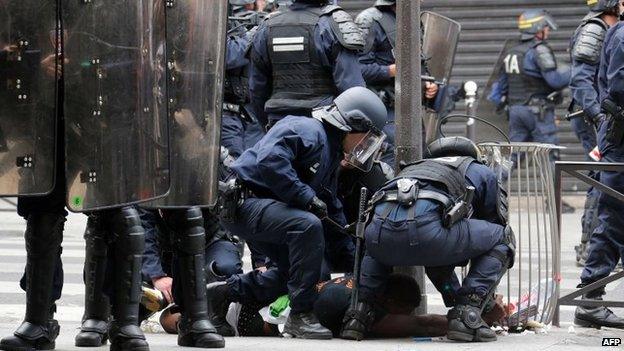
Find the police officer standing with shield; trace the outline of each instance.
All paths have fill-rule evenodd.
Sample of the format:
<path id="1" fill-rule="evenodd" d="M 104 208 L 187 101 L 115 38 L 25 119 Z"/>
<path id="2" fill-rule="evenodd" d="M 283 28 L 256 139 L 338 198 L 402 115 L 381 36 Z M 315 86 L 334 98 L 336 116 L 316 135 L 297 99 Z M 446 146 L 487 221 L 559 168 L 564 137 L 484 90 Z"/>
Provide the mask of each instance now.
<path id="1" fill-rule="evenodd" d="M 550 14 L 543 10 L 527 10 L 520 16 L 518 24 L 521 34 L 521 38 L 519 42 L 504 53 L 504 58 L 502 70 L 488 98 L 498 105 L 505 104 L 509 105 L 510 130 L 510 138 L 512 142 L 539 142 L 557 145 L 557 141 L 554 109 L 555 104 L 547 99 L 550 94 L 567 87 L 570 81 L 570 70 L 560 71 L 552 48 L 546 43 L 551 31 L 559 28 Z"/>
<path id="2" fill-rule="evenodd" d="M 276 123 L 254 147 L 246 151 L 232 166 L 242 189 L 241 199 L 231 215 L 223 221 L 225 227 L 233 233 L 243 238 L 264 254 L 275 264 L 275 268 L 264 272 L 256 271 L 240 276 L 233 276 L 224 283 L 210 285 L 209 290 L 215 310 L 220 311 L 232 301 L 270 303 L 283 294 L 289 294 L 291 311 L 283 331 L 298 338 L 331 339 L 332 333 L 320 324 L 312 311 L 316 295 L 315 285 L 319 282 L 325 249 L 324 225 L 346 225 L 341 205 L 337 197 L 337 172 L 343 160 L 352 166 L 368 171 L 385 138 L 382 132 L 387 112 L 381 100 L 371 91 L 361 86 L 347 90 L 337 97 L 332 105 L 314 110 L 312 119 L 305 116 L 288 116 Z"/>
<path id="3" fill-rule="evenodd" d="M 453 307 L 448 314 L 448 338 L 452 340 L 484 342 L 496 340 L 496 334 L 484 322 L 480 315 L 493 303 L 493 294 L 502 276 L 513 264 L 515 252 L 515 239 L 512 229 L 507 224 L 507 198 L 495 174 L 481 162 L 480 150 L 468 139 L 462 137 L 440 138 L 430 145 L 425 153 L 426 159 L 407 166 L 372 197 L 371 217 L 365 233 L 366 251 L 361 267 L 359 300 L 355 308 L 350 309 L 345 316 L 341 337 L 347 339 L 362 340 L 375 321 L 382 317 L 375 309 L 374 298 L 383 291 L 393 266 L 425 266 L 427 273 L 443 296 L 446 306 Z M 466 265 L 470 259 L 470 270 L 460 286 L 454 271 L 455 266 Z"/>
<path id="4" fill-rule="evenodd" d="M 337 95 L 355 86 L 365 86 L 358 60 L 358 51 L 364 47 L 364 40 L 359 29 L 352 20 L 351 16 L 338 6 L 328 4 L 328 0 L 294 0 L 287 10 L 274 14 L 260 26 L 254 38 L 251 50 L 250 95 L 253 107 L 259 122 L 265 126 L 271 126 L 287 115 L 310 116 L 314 108 L 330 105 Z"/>
<path id="5" fill-rule="evenodd" d="M 599 94 L 598 98 L 601 103 L 601 113 L 605 115 L 601 120 L 597 131 L 598 147 L 602 154 L 601 162 L 624 162 L 624 115 L 621 110 L 624 105 L 623 71 L 624 73 L 624 22 L 618 22 L 609 30 L 605 36 L 597 78 Z M 601 192 L 598 199 L 599 226 L 592 233 L 589 246 L 589 255 L 582 274 L 580 287 L 588 285 L 608 276 L 614 269 L 624 255 L 624 234 L 621 229 L 624 224 L 620 201 Z M 624 319 L 615 315 L 611 310 L 603 306 L 591 307 L 582 307 L 578 306 L 575 315 L 574 324 L 589 327 L 610 327 L 624 329 Z M 600 182 L 619 192 L 624 192 L 624 172 L 601 171 L 600 176 Z M 600 301 L 605 293 L 604 287 L 585 293 L 583 299 Z"/>
<path id="6" fill-rule="evenodd" d="M 604 115 L 601 111 L 597 87 L 597 75 L 601 58 L 602 46 L 607 30 L 619 21 L 620 9 L 620 0 L 587 0 L 591 10 L 577 29 L 571 41 L 571 51 L 572 67 L 570 87 L 573 96 L 573 100 L 570 109 L 571 114 L 578 113 L 577 117 L 571 118 L 570 123 L 577 136 L 580 140 L 586 155 L 590 155 L 597 145 L 595 129 Z M 581 264 L 585 263 L 588 253 L 588 245 L 590 236 L 597 225 L 597 199 L 599 195 L 598 190 L 590 189 L 587 195 L 582 222 L 582 233 L 581 244 L 576 247 L 577 255 L 577 261 Z"/>

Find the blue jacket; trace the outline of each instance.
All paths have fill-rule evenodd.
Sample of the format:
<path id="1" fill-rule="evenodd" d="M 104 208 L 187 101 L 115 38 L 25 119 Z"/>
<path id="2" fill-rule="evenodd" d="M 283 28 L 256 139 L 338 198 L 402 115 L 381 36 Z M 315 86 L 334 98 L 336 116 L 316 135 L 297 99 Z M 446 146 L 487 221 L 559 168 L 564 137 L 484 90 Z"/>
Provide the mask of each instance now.
<path id="1" fill-rule="evenodd" d="M 320 20 L 314 31 L 314 44 L 318 53 L 323 66 L 332 72 L 338 95 L 350 88 L 357 86 L 365 86 L 358 60 L 358 54 L 354 51 L 348 50 L 341 45 L 330 26 L 330 19 L 324 15 Z M 264 111 L 264 107 L 272 93 L 272 67 L 268 50 L 268 29 L 267 25 L 261 25 L 254 37 L 251 50 L 250 87 L 251 99 L 255 115 L 263 126 L 268 124 L 268 117 Z M 296 3 L 290 6 L 290 11 L 296 11 L 318 6 L 307 4 Z M 320 106 L 330 105 L 334 99 L 327 99 Z M 282 116 L 275 116 L 277 120 Z"/>
<path id="2" fill-rule="evenodd" d="M 233 165 L 232 169 L 245 184 L 259 197 L 276 199 L 296 208 L 306 209 L 315 195 L 327 204 L 330 216 L 341 223 L 345 223 L 342 205 L 337 197 L 337 173 L 342 157 L 342 132 L 332 127 L 327 127 L 321 122 L 313 118 L 296 116 L 288 116 L 275 124 L 257 144 L 243 153 Z"/>
<path id="3" fill-rule="evenodd" d="M 600 103 L 598 100 L 598 88 L 597 79 L 599 64 L 591 64 L 586 62 L 582 62 L 572 58 L 570 87 L 574 103 L 582 108 L 587 116 L 593 118 L 600 114 Z M 571 42 L 571 47 L 574 47 L 578 38 L 579 33 L 576 33 Z"/>
<path id="4" fill-rule="evenodd" d="M 246 55 L 249 43 L 249 41 L 246 36 L 233 36 L 227 38 L 225 65 L 226 70 L 232 70 L 242 68 L 249 65 L 249 60 Z"/>
<path id="5" fill-rule="evenodd" d="M 551 70 L 545 71 L 541 70 L 537 62 L 537 54 L 535 48 L 530 48 L 524 56 L 523 67 L 524 73 L 535 78 L 541 78 L 545 80 L 549 87 L 555 91 L 560 90 L 569 85 L 571 76 L 571 72 L 570 69 L 564 71 L 556 70 Z M 498 105 L 503 102 L 503 97 L 507 95 L 508 91 L 508 77 L 502 66 L 497 80 L 492 87 L 492 90 L 487 99 Z"/>
<path id="6" fill-rule="evenodd" d="M 619 22 L 607 32 L 603 46 L 603 50 L 598 78 L 599 92 L 599 98 L 601 102 L 608 97 L 615 101 L 620 106 L 624 106 L 624 26 L 624 22 Z"/>

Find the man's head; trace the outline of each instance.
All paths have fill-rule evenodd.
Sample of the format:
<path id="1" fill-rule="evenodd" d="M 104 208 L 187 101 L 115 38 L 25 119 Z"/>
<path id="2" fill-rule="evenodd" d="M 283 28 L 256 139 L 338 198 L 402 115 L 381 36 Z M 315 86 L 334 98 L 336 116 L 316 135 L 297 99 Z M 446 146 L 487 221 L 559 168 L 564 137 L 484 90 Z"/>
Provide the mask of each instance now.
<path id="1" fill-rule="evenodd" d="M 387 117 L 387 109 L 379 97 L 371 91 L 363 87 L 355 87 L 347 90 L 338 96 L 334 101 L 332 105 L 316 109 L 312 113 L 313 117 L 339 130 L 344 132 L 343 149 L 345 156 L 345 162 L 354 167 L 367 171 L 372 164 L 385 139 L 385 135 L 382 131 L 386 123 Z"/>
<path id="2" fill-rule="evenodd" d="M 378 302 L 387 313 L 392 314 L 409 315 L 421 304 L 421 291 L 419 285 L 413 277 L 401 274 L 394 273 L 389 276 L 385 290 L 382 295 L 379 295 Z"/>
<path id="3" fill-rule="evenodd" d="M 587 20 L 596 17 L 600 17 L 611 25 L 616 22 L 619 18 L 623 10 L 624 4 L 623 6 L 624 1 L 620 0 L 587 0 L 587 4 L 591 10 L 584 19 Z"/>
<path id="4" fill-rule="evenodd" d="M 524 12 L 519 18 L 518 23 L 518 27 L 522 35 L 522 40 L 529 40 L 535 38 L 542 40 L 547 40 L 551 30 L 557 30 L 558 27 L 554 19 L 546 10 L 540 9 L 532 9 Z"/>

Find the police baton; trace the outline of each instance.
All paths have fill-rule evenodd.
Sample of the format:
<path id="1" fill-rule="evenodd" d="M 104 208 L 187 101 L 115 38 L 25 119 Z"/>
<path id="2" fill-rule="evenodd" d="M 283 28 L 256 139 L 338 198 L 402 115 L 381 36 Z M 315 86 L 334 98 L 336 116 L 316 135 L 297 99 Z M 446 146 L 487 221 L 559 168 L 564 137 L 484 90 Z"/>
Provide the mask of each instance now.
<path id="1" fill-rule="evenodd" d="M 356 246 L 353 272 L 354 276 L 354 282 L 351 300 L 351 309 L 355 309 L 359 298 L 360 269 L 362 252 L 366 222 L 366 209 L 368 193 L 368 189 L 365 187 L 361 187 L 358 216 L 358 220 L 356 226 Z"/>

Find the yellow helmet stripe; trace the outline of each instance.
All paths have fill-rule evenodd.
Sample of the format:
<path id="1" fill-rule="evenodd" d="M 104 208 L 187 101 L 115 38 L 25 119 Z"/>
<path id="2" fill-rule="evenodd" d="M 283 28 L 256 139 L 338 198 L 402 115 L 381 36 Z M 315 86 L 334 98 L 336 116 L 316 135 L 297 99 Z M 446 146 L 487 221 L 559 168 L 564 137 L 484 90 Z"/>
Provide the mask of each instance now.
<path id="1" fill-rule="evenodd" d="M 598 0 L 587 0 L 587 5 L 590 6 L 594 5 L 598 3 Z"/>
<path id="2" fill-rule="evenodd" d="M 522 29 L 530 28 L 533 24 L 540 21 L 544 19 L 544 16 L 540 16 L 529 20 L 526 20 L 521 17 L 519 21 L 519 28 Z"/>

